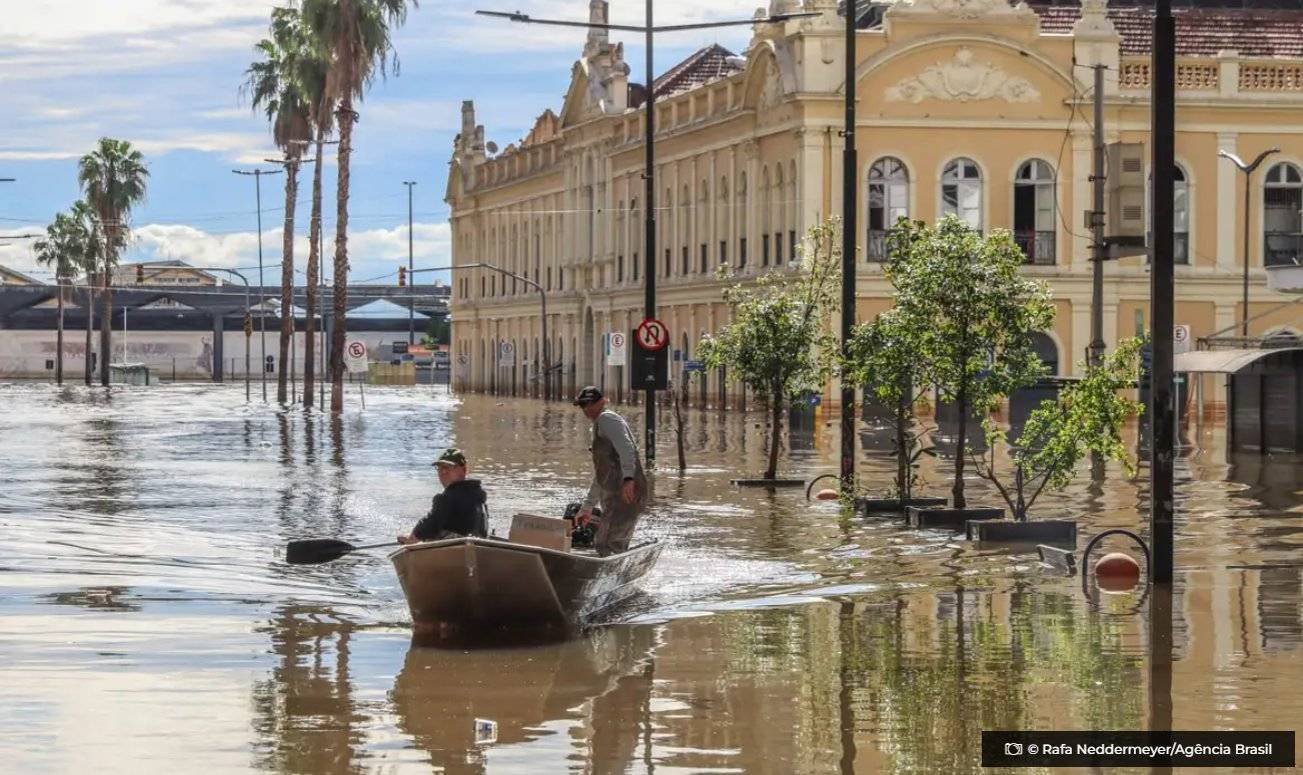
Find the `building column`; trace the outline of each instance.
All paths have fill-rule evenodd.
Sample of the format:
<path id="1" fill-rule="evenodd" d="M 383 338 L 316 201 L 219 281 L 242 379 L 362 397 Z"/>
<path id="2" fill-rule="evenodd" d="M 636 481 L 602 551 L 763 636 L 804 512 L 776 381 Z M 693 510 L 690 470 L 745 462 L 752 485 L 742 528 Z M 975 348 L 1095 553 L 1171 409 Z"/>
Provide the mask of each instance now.
<path id="1" fill-rule="evenodd" d="M 1074 347 L 1081 350 L 1064 354 L 1068 368 L 1064 370 L 1066 374 L 1069 370 L 1073 376 L 1085 376 L 1080 367 L 1081 361 L 1086 357 L 1085 346 L 1091 341 L 1090 328 L 1090 302 L 1088 298 L 1074 298 L 1070 299 L 1071 307 L 1071 320 L 1072 340 Z"/>
<path id="2" fill-rule="evenodd" d="M 1228 159 L 1219 156 L 1217 163 L 1217 187 L 1216 264 L 1218 270 L 1229 272 L 1236 269 L 1239 239 L 1237 235 L 1237 215 L 1240 206 L 1237 196 L 1237 179 L 1241 174 L 1236 166 Z M 1237 152 L 1238 133 L 1230 132 L 1223 132 L 1217 134 L 1218 150 L 1233 153 Z"/>
<path id="3" fill-rule="evenodd" d="M 1066 214 L 1065 218 L 1071 226 L 1076 219 L 1076 213 L 1090 209 L 1092 184 L 1089 179 L 1092 169 L 1092 139 L 1088 131 L 1083 130 L 1072 133 L 1072 152 L 1071 203 L 1061 211 Z M 1070 269 L 1082 269 L 1090 272 L 1091 238 L 1089 228 L 1074 228 L 1075 235 L 1071 237 L 1069 254 L 1062 263 Z M 1090 342 L 1088 328 L 1085 337 L 1079 340 L 1074 329 L 1074 341 Z"/>

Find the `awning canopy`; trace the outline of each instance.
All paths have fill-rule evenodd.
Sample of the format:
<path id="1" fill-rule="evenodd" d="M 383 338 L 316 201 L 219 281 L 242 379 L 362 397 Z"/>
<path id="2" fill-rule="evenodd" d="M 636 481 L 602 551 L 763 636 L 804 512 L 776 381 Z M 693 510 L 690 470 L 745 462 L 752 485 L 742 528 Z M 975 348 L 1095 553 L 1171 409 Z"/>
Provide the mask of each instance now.
<path id="1" fill-rule="evenodd" d="M 1235 373 L 1263 358 L 1279 353 L 1303 350 L 1299 347 L 1267 349 L 1235 349 L 1196 351 L 1174 354 L 1174 371 L 1184 373 L 1219 373 L 1230 374 Z"/>

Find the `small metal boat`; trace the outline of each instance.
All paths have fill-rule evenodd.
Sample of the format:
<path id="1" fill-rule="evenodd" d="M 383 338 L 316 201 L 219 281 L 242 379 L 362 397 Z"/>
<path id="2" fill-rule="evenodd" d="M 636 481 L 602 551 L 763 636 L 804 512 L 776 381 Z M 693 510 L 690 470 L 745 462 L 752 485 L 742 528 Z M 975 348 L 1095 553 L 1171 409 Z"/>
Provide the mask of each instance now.
<path id="1" fill-rule="evenodd" d="M 563 628 L 581 626 L 597 614 L 630 597 L 636 590 L 635 583 L 652 568 L 664 547 L 657 541 L 640 544 L 621 554 L 603 557 L 584 552 L 567 552 L 491 538 L 463 537 L 406 545 L 390 555 L 408 604 L 416 634 L 512 629 Z"/>

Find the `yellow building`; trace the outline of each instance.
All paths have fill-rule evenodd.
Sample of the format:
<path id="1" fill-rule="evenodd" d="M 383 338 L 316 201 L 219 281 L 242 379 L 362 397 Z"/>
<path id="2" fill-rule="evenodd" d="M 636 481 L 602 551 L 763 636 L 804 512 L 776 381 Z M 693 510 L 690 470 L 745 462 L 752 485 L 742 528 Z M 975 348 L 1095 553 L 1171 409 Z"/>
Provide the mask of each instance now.
<path id="1" fill-rule="evenodd" d="M 10 268 L 0 265 L 0 285 L 39 285 L 43 283 L 27 275 Z"/>
<path id="2" fill-rule="evenodd" d="M 953 212 L 981 229 L 1010 228 L 1028 255 L 1027 273 L 1051 285 L 1059 314 L 1043 346 L 1057 373 L 1070 374 L 1089 342 L 1091 268 L 1084 212 L 1091 207 L 1092 64 L 1106 65 L 1105 140 L 1148 143 L 1151 9 L 1096 0 L 1065 4 L 1012 5 L 1005 0 L 917 0 L 866 8 L 859 21 L 856 79 L 859 210 L 858 316 L 867 319 L 891 303 L 881 270 L 885 226 L 901 214 L 929 221 Z M 657 141 L 658 317 L 669 324 L 674 348 L 690 358 L 701 336 L 727 322 L 716 268 L 727 263 L 742 278 L 788 268 L 800 234 L 841 209 L 844 31 L 835 0 L 772 0 L 769 12 L 808 11 L 820 16 L 756 27 L 743 57 L 711 45 L 656 79 Z M 490 263 L 534 280 L 547 289 L 551 364 L 562 364 L 564 384 L 628 384 L 623 368 L 604 366 L 603 333 L 630 330 L 642 317 L 643 86 L 631 83 L 621 44 L 590 31 L 559 114 L 546 109 L 527 138 L 498 152 L 475 121 L 473 101 L 465 102 L 446 195 L 451 207 L 454 265 Z M 1178 83 L 1176 323 L 1188 325 L 1196 338 L 1234 327 L 1241 317 L 1244 176 L 1219 150 L 1250 159 L 1273 145 L 1281 148 L 1253 177 L 1248 214 L 1251 317 L 1289 300 L 1266 289 L 1264 263 L 1291 262 L 1303 252 L 1303 10 L 1266 10 L 1177 8 Z M 479 267 L 455 271 L 452 304 L 455 385 L 460 389 L 535 393 L 541 357 L 540 295 L 524 284 Z M 1147 326 L 1149 279 L 1144 256 L 1105 264 L 1104 333 L 1107 344 Z M 1253 335 L 1303 330 L 1303 305 L 1291 305 L 1249 322 Z M 710 374 L 699 400 L 719 396 L 719 374 Z M 591 0 L 591 18 L 606 19 L 606 2 Z"/>
<path id="3" fill-rule="evenodd" d="M 220 285 L 217 277 L 205 271 L 195 268 L 180 260 L 168 259 L 118 265 L 113 271 L 113 285 L 118 286 L 146 285 L 173 286 L 187 285 L 206 286 Z"/>

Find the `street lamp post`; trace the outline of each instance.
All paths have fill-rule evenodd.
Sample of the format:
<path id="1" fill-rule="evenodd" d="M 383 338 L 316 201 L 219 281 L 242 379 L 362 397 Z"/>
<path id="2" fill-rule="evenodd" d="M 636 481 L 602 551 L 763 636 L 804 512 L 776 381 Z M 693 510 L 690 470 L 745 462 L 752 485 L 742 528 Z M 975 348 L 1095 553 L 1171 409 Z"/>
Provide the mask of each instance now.
<path id="1" fill-rule="evenodd" d="M 407 187 L 409 211 L 408 235 L 409 249 L 409 259 L 408 272 L 409 278 L 414 270 L 413 257 L 413 188 L 417 181 L 403 181 L 403 185 Z M 414 345 L 414 297 L 409 302 L 409 347 Z M 408 283 L 415 283 L 410 278 Z"/>
<path id="2" fill-rule="evenodd" d="M 787 22 L 791 19 L 819 16 L 819 13 L 790 13 L 750 19 L 675 25 L 655 26 L 653 22 L 653 0 L 646 0 L 645 10 L 646 18 L 644 25 L 622 25 L 593 21 L 586 22 L 539 19 L 517 12 L 511 13 L 479 10 L 476 14 L 504 18 L 514 22 L 592 29 L 623 31 L 643 34 L 645 39 L 645 166 L 643 175 L 645 184 L 644 197 L 644 315 L 646 319 L 654 319 L 656 306 L 655 283 L 655 252 L 656 248 L 655 215 L 654 141 L 655 137 L 654 33 Z M 645 409 L 645 458 L 649 467 L 655 463 L 655 429 L 656 423 L 655 388 L 646 388 Z"/>
<path id="3" fill-rule="evenodd" d="M 541 312 L 542 318 L 541 331 L 543 340 L 542 347 L 542 355 L 543 359 L 541 372 L 544 378 L 544 396 L 546 400 L 551 398 L 549 387 L 550 381 L 550 349 L 548 333 L 548 320 L 546 292 L 542 285 L 526 277 L 490 264 L 482 262 L 459 264 L 449 267 L 426 268 L 412 271 L 429 272 L 454 270 L 470 268 L 478 268 L 487 269 L 517 280 L 539 292 L 541 301 Z M 450 386 L 452 377 L 450 373 L 449 378 Z"/>
<path id="4" fill-rule="evenodd" d="M 266 367 L 265 308 L 265 285 L 263 273 L 263 257 L 261 211 L 260 180 L 262 176 L 279 174 L 284 170 L 264 170 L 256 167 L 253 171 L 231 170 L 235 174 L 255 177 L 256 204 L 257 212 L 259 279 L 259 324 L 261 351 L 261 377 L 263 400 L 267 401 Z"/>
<path id="5" fill-rule="evenodd" d="M 857 15 L 856 0 L 845 0 L 845 84 L 844 107 L 845 112 L 843 168 L 843 196 L 841 350 L 843 358 L 849 357 L 849 349 L 855 317 L 856 280 L 856 196 L 858 188 L 855 113 L 856 27 Z M 843 494 L 850 494 L 854 487 L 855 390 L 843 377 L 841 395 L 840 483 Z"/>
<path id="6" fill-rule="evenodd" d="M 1252 162 L 1246 164 L 1238 155 L 1222 150 L 1218 151 L 1218 156 L 1230 160 L 1245 176 L 1244 206 L 1243 215 L 1243 268 L 1241 332 L 1242 337 L 1248 337 L 1249 303 L 1249 274 L 1250 260 L 1249 251 L 1250 237 L 1249 228 L 1251 176 L 1267 157 L 1280 152 L 1278 146 L 1262 151 Z"/>

